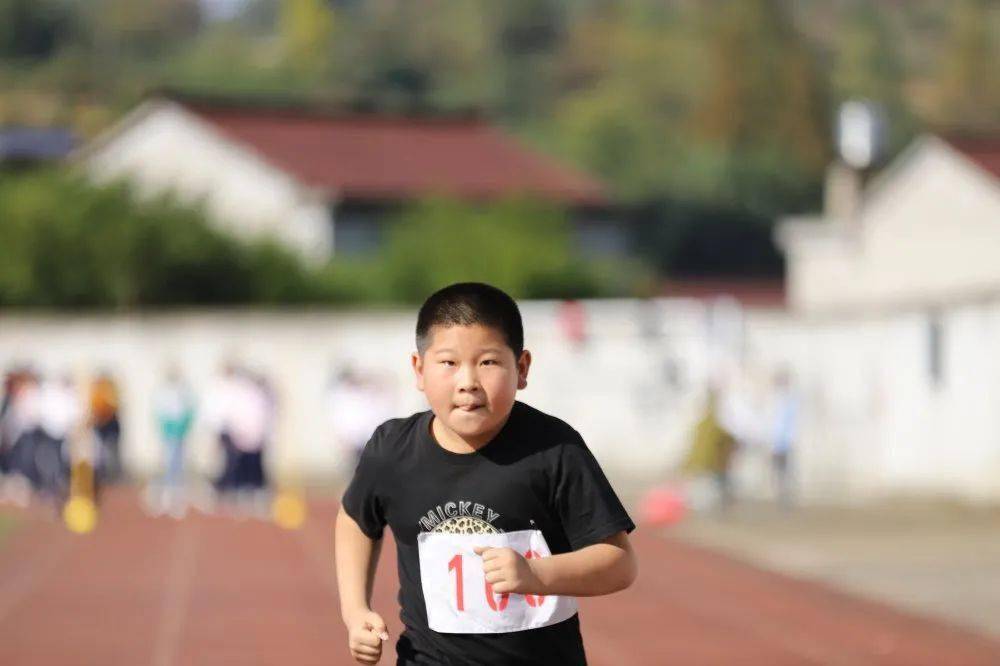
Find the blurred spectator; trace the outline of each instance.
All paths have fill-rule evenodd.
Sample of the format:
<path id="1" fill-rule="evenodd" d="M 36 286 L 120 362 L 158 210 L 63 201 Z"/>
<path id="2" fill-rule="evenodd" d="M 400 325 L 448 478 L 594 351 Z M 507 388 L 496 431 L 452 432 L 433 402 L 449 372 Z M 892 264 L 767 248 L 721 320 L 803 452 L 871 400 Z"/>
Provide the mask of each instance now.
<path id="1" fill-rule="evenodd" d="M 226 364 L 221 381 L 213 391 L 208 404 L 209 420 L 217 431 L 224 458 L 223 468 L 215 484 L 217 492 L 222 499 L 239 499 L 241 503 L 253 501 L 262 506 L 267 486 L 263 465 L 263 453 L 273 430 L 276 402 L 269 384 L 263 377 L 256 377 L 232 364 Z"/>
<path id="2" fill-rule="evenodd" d="M 25 507 L 30 500 L 31 487 L 36 477 L 34 461 L 34 443 L 39 434 L 39 394 L 37 378 L 29 369 L 13 369 L 5 376 L 3 402 L 0 411 L 0 431 L 3 472 L 0 497 Z"/>
<path id="3" fill-rule="evenodd" d="M 13 429 L 13 419 L 11 418 L 13 399 L 18 379 L 18 371 L 12 370 L 5 373 L 2 386 L 2 396 L 0 396 L 0 479 L 10 473 L 10 454 L 14 444 Z"/>
<path id="4" fill-rule="evenodd" d="M 245 373 L 240 384 L 239 407 L 236 412 L 238 419 L 234 422 L 233 435 L 233 442 L 237 450 L 237 459 L 235 479 L 236 489 L 245 494 L 258 494 L 267 490 L 268 485 L 263 462 L 263 455 L 273 439 L 277 406 L 276 395 L 270 382 L 265 375 Z"/>
<path id="5" fill-rule="evenodd" d="M 41 436 L 41 381 L 37 374 L 28 370 L 18 381 L 11 414 L 14 424 L 14 445 L 13 458 L 16 472 L 33 486 L 37 484 L 37 475 L 35 461 L 35 444 Z"/>
<path id="6" fill-rule="evenodd" d="M 122 479 L 122 468 L 119 444 L 121 434 L 119 416 L 119 394 L 116 384 L 108 373 L 102 372 L 91 383 L 89 397 L 90 422 L 100 447 L 99 474 L 103 483 L 114 483 Z"/>
<path id="7" fill-rule="evenodd" d="M 776 497 L 779 504 L 786 508 L 791 507 L 793 501 L 792 492 L 792 477 L 790 467 L 792 462 L 794 446 L 798 437 L 800 399 L 792 384 L 787 370 L 782 369 L 775 375 L 773 399 L 771 445 L 771 461 Z"/>
<path id="8" fill-rule="evenodd" d="M 357 463 L 363 449 L 375 428 L 391 416 L 391 408 L 385 391 L 374 378 L 363 376 L 349 366 L 345 366 L 337 374 L 329 390 L 327 402 L 328 414 L 334 438 L 341 447 L 351 455 L 351 470 Z"/>
<path id="9" fill-rule="evenodd" d="M 193 422 L 195 411 L 195 398 L 177 368 L 171 368 L 167 371 L 165 383 L 156 391 L 154 409 L 164 453 L 164 466 L 159 485 L 156 509 L 160 512 L 167 512 L 176 517 L 182 517 L 186 508 L 184 469 L 185 442 Z"/>
<path id="10" fill-rule="evenodd" d="M 560 303 L 558 314 L 558 324 L 565 338 L 576 350 L 580 350 L 585 346 L 588 339 L 586 308 L 582 302 L 574 299 L 568 299 Z"/>
<path id="11" fill-rule="evenodd" d="M 721 425 L 718 415 L 718 396 L 715 390 L 711 390 L 706 401 L 705 410 L 695 427 L 691 445 L 684 467 L 687 472 L 696 475 L 711 475 L 716 484 L 719 506 L 725 510 L 732 504 L 733 498 L 730 474 L 730 465 L 735 446 L 735 440 L 732 434 Z"/>
<path id="12" fill-rule="evenodd" d="M 236 399 L 237 368 L 231 361 L 223 366 L 220 377 L 209 393 L 206 408 L 208 424 L 215 431 L 223 458 L 221 469 L 214 483 L 217 494 L 223 495 L 234 487 L 236 452 L 229 429 L 233 404 Z"/>
<path id="13" fill-rule="evenodd" d="M 639 333 L 643 341 L 652 345 L 662 341 L 664 334 L 664 328 L 663 313 L 659 303 L 655 298 L 647 298 L 638 299 L 636 316 Z"/>
<path id="14" fill-rule="evenodd" d="M 39 411 L 40 432 L 34 443 L 34 458 L 36 481 L 36 488 L 42 495 L 59 504 L 64 500 L 68 489 L 69 466 L 68 461 L 68 440 L 78 431 L 83 415 L 80 398 L 71 377 L 67 374 L 55 379 L 43 381 L 39 397 Z"/>

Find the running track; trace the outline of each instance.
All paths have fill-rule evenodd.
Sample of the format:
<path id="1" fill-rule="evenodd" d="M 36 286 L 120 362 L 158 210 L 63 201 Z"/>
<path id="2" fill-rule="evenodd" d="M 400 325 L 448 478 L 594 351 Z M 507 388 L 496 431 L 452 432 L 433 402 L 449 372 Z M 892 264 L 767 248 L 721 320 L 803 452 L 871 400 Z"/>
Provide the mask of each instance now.
<path id="1" fill-rule="evenodd" d="M 337 666 L 350 663 L 336 601 L 332 561 L 332 504 L 314 504 L 305 529 L 290 533 L 267 523 L 196 515 L 183 521 L 148 518 L 140 511 L 134 494 L 123 491 L 108 496 L 100 528 L 88 537 L 73 536 L 43 514 L 21 512 L 22 526 L 0 549 L 0 662 L 3 666 L 277 664 Z M 626 664 L 899 664 L 1000 664 L 1000 642 L 844 595 L 824 587 L 761 571 L 720 555 L 673 541 L 653 531 L 640 528 L 632 538 L 640 557 L 641 576 L 633 588 L 616 596 L 581 601 L 582 626 L 590 663 L 598 665 Z M 398 636 L 394 550 L 387 542 L 375 594 L 375 606 L 390 622 L 390 634 Z M 394 664 L 393 650 L 380 663 Z"/>

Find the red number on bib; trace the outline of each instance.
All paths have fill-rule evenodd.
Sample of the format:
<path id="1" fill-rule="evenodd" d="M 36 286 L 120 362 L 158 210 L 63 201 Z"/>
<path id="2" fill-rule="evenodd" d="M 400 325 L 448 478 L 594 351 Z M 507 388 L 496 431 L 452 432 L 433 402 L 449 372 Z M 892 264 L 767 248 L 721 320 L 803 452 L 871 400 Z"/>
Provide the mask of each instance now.
<path id="1" fill-rule="evenodd" d="M 525 594 L 525 599 L 529 606 L 534 608 L 540 606 L 544 603 L 545 597 L 546 596 L 540 595 Z M 526 559 L 539 559 L 542 557 L 536 551 L 528 550 L 524 555 Z"/>
<path id="2" fill-rule="evenodd" d="M 456 603 L 458 611 L 464 611 L 463 577 L 462 562 L 462 558 L 461 554 L 456 554 L 449 562 L 448 567 L 449 571 L 456 570 Z"/>
<path id="3" fill-rule="evenodd" d="M 493 588 L 491 582 L 485 581 L 485 593 L 486 599 L 490 607 L 495 611 L 501 612 L 505 610 L 509 602 L 509 592 L 501 593 L 499 604 L 495 601 Z"/>
<path id="4" fill-rule="evenodd" d="M 457 554 L 448 562 L 448 571 L 456 571 L 456 606 L 458 611 L 464 611 L 463 564 L 463 559 L 461 554 Z M 490 582 L 485 581 L 485 594 L 486 600 L 491 609 L 498 612 L 503 612 L 508 606 L 510 593 L 501 593 L 499 603 L 495 598 L 493 588 Z M 537 604 L 531 595 L 526 595 L 529 604 L 533 607 Z M 538 606 L 545 597 L 539 597 Z M 530 551 L 536 557 L 540 556 L 533 551 Z"/>

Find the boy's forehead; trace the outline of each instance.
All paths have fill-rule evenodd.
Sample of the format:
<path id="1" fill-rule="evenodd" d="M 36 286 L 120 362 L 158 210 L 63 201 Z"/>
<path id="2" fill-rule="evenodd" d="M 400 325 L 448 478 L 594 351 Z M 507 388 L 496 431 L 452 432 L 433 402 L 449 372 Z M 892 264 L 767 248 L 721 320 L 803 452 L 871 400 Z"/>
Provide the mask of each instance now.
<path id="1" fill-rule="evenodd" d="M 428 350 L 434 350 L 455 345 L 466 346 L 473 345 L 481 347 L 498 347 L 504 349 L 509 349 L 505 336 L 500 330 L 494 327 L 480 324 L 467 325 L 454 324 L 450 325 L 433 325 L 428 332 Z"/>

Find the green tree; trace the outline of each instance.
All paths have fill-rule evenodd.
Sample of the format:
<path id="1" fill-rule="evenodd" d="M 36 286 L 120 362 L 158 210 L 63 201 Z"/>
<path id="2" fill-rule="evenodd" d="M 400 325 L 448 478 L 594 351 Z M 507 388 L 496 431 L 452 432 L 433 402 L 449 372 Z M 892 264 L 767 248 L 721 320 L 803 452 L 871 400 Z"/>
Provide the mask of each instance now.
<path id="1" fill-rule="evenodd" d="M 1000 119 L 1000 79 L 997 75 L 997 64 L 1000 60 L 1000 43 L 996 37 L 1000 22 L 1000 12 L 995 3 L 984 0 L 961 0 L 954 3 L 950 18 L 950 32 L 939 72 L 939 118 L 948 124 L 993 128 Z"/>
<path id="2" fill-rule="evenodd" d="M 418 302 L 436 289 L 453 282 L 472 280 L 491 282 L 507 290 L 516 297 L 531 298 L 575 297 L 629 293 L 640 272 L 635 266 L 603 265 L 585 262 L 575 254 L 569 223 L 564 213 L 555 208 L 536 202 L 514 200 L 492 205 L 472 205 L 444 199 L 434 199 L 419 203 L 401 212 L 390 226 L 384 248 L 375 261 L 366 267 L 351 266 L 354 272 L 367 278 L 366 299 Z M 337 271 L 338 280 L 351 279 L 342 271 Z"/>
<path id="3" fill-rule="evenodd" d="M 117 59 L 137 59 L 147 62 L 153 62 L 181 48 L 201 30 L 200 11 L 197 0 L 91 0 L 79 4 L 80 39 L 86 47 L 97 53 L 105 65 L 114 65 Z"/>
<path id="4" fill-rule="evenodd" d="M 721 184 L 716 196 L 734 203 L 740 203 L 760 212 L 774 214 L 815 204 L 822 172 L 830 158 L 830 122 L 826 86 L 807 42 L 796 29 L 785 5 L 777 0 L 747 0 L 736 3 L 710 3 L 706 9 L 706 46 L 710 72 L 701 104 L 696 111 L 696 125 L 704 145 L 705 168 L 719 170 L 715 180 Z"/>
<path id="5" fill-rule="evenodd" d="M 328 0 L 281 0 L 280 33 L 287 58 L 295 67 L 310 72 L 322 71 L 329 62 L 328 56 L 331 39 L 334 31 L 334 15 Z"/>
<path id="6" fill-rule="evenodd" d="M 502 111 L 510 119 L 524 120 L 536 117 L 551 108 L 554 61 L 565 35 L 565 6 L 556 0 L 508 0 L 494 5 L 496 32 L 496 54 L 500 61 L 503 83 Z"/>
<path id="7" fill-rule="evenodd" d="M 164 199 L 142 203 L 135 202 L 126 186 L 95 187 L 80 179 L 57 174 L 0 177 L 0 305 L 15 306 L 124 308 L 166 305 L 300 302 L 321 299 L 323 294 L 310 275 L 290 252 L 268 242 L 240 243 L 208 226 L 201 211 Z"/>
<path id="8" fill-rule="evenodd" d="M 401 110 L 436 108 L 452 109 L 470 106 L 495 106 L 499 97 L 498 65 L 493 44 L 493 34 L 489 18 L 492 4 L 486 0 L 468 0 L 458 3 L 447 0 L 429 0 L 419 3 L 402 0 L 386 0 L 376 3 L 355 3 L 338 10 L 338 22 L 332 45 L 333 79 L 354 98 L 380 109 Z"/>
<path id="9" fill-rule="evenodd" d="M 910 141 L 915 130 L 916 121 L 905 100 L 906 73 L 902 55 L 897 47 L 898 41 L 884 11 L 869 3 L 858 3 L 849 11 L 845 23 L 838 32 L 831 83 L 836 99 L 841 102 L 850 99 L 865 99 L 879 104 L 884 111 L 888 122 L 888 149 L 894 152 Z"/>
<path id="10" fill-rule="evenodd" d="M 59 0 L 0 0 L 0 58 L 37 59 L 48 57 L 54 54 L 60 45 L 61 41 L 68 38 L 72 29 L 72 13 L 67 3 Z"/>
<path id="11" fill-rule="evenodd" d="M 552 122 L 536 129 L 531 136 L 539 144 L 565 156 L 607 180 L 621 197 L 630 200 L 683 192 L 690 197 L 707 190 L 699 172 L 693 168 L 688 155 L 691 132 L 690 121 L 698 89 L 704 78 L 699 35 L 690 29 L 690 10 L 654 11 L 648 5 L 637 3 L 605 9 L 577 20 L 569 37 L 562 83 L 567 89 L 557 106 Z"/>
<path id="12" fill-rule="evenodd" d="M 825 91 L 813 55 L 797 30 L 783 4 L 775 0 L 747 0 L 737 3 L 714 3 L 707 9 L 713 13 L 707 20 L 707 54 L 711 69 L 698 115 L 701 133 L 709 141 L 734 152 L 782 145 L 797 166 L 816 170 L 825 167 L 829 156 L 829 146 Z"/>

